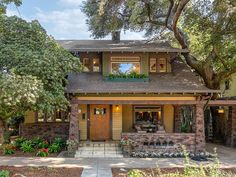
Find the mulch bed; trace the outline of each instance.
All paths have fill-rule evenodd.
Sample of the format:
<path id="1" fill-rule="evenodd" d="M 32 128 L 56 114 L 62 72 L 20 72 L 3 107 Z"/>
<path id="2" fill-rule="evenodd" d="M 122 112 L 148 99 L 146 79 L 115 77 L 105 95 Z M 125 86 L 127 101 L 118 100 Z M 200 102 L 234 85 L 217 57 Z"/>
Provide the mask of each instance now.
<path id="1" fill-rule="evenodd" d="M 161 168 L 160 170 L 156 169 L 137 169 L 140 170 L 146 173 L 151 174 L 156 174 L 154 175 L 160 174 L 161 171 L 161 174 L 172 173 L 177 172 L 177 171 L 181 173 L 182 171 L 183 173 L 183 168 L 179 167 L 175 167 L 177 168 Z M 112 168 L 112 171 L 113 177 L 127 177 L 127 173 L 131 170 L 133 169 L 123 168 Z M 222 169 L 222 170 L 233 173 L 234 174 L 236 174 L 236 168 L 224 168 L 226 169 Z"/>
<path id="2" fill-rule="evenodd" d="M 17 177 L 15 176 L 22 177 L 61 177 L 80 177 L 82 173 L 83 169 L 84 168 L 58 168 L 40 167 L 20 167 L 4 166 L 0 166 L 0 170 L 6 170 L 10 171 L 10 176 L 13 177 Z"/>
<path id="3" fill-rule="evenodd" d="M 16 157 L 36 157 L 36 155 L 37 151 L 30 153 L 25 153 L 21 151 L 17 150 L 16 152 L 15 150 L 15 154 L 9 155 L 5 155 L 1 149 L 0 150 L 0 156 Z M 48 157 L 57 157 L 59 153 L 50 153 Z"/>

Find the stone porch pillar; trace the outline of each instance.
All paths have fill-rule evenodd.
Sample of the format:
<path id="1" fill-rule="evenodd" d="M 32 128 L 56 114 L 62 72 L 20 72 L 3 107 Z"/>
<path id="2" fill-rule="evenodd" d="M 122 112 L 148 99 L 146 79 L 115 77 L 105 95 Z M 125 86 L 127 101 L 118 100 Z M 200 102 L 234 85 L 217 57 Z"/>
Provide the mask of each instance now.
<path id="1" fill-rule="evenodd" d="M 79 127 L 78 112 L 78 104 L 76 104 L 72 103 L 71 105 L 70 120 L 69 136 L 69 139 L 72 140 L 77 140 L 79 143 Z"/>
<path id="2" fill-rule="evenodd" d="M 204 116 L 204 105 L 203 103 L 199 103 L 197 104 L 196 105 L 196 115 L 195 119 L 196 123 L 195 128 L 196 129 L 195 136 L 195 153 L 201 152 L 205 151 L 205 133 Z"/>
<path id="3" fill-rule="evenodd" d="M 229 107 L 229 109 L 227 123 L 227 131 L 226 129 L 227 133 L 226 133 L 227 135 L 227 139 L 226 143 L 227 145 L 232 147 L 236 147 L 236 106 L 233 106 Z"/>

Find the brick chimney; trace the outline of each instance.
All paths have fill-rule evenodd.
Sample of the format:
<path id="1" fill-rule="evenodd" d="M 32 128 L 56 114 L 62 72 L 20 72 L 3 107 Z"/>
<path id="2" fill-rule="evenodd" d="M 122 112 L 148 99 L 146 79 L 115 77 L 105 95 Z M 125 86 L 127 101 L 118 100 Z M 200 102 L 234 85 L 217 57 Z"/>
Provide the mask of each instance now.
<path id="1" fill-rule="evenodd" d="M 113 31 L 112 34 L 112 41 L 115 43 L 119 43 L 120 41 L 120 31 Z"/>

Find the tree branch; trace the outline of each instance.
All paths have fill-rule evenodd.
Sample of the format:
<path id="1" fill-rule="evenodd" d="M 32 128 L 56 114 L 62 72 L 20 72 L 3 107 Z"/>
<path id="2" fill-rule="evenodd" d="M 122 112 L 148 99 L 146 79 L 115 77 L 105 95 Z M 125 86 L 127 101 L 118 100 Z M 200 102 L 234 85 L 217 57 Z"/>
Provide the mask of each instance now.
<path id="1" fill-rule="evenodd" d="M 169 17 L 170 17 L 172 9 L 174 5 L 174 1 L 173 0 L 169 0 L 170 2 L 170 3 L 167 15 L 166 22 L 165 21 L 166 28 L 168 25 Z"/>
<path id="2" fill-rule="evenodd" d="M 173 18 L 173 24 L 172 26 L 174 34 L 176 38 L 179 42 L 182 47 L 182 48 L 186 49 L 184 48 L 188 48 L 188 46 L 185 41 L 183 35 L 180 31 L 178 27 L 177 26 L 178 21 L 181 14 L 184 8 L 190 0 L 183 0 L 179 2 L 176 12 Z"/>

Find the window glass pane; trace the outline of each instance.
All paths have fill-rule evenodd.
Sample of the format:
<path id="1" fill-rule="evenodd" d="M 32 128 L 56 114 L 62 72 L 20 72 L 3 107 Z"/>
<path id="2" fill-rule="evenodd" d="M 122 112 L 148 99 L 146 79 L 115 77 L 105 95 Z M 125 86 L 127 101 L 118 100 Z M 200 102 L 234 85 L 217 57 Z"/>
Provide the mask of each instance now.
<path id="1" fill-rule="evenodd" d="M 165 58 L 160 58 L 159 61 L 159 72 L 167 72 L 167 67 L 166 62 L 167 62 Z"/>
<path id="2" fill-rule="evenodd" d="M 157 71 L 156 58 L 150 58 L 150 72 L 156 72 Z"/>
<path id="3" fill-rule="evenodd" d="M 106 114 L 106 108 L 94 108 L 94 115 L 102 115 Z"/>
<path id="4" fill-rule="evenodd" d="M 158 106 L 154 107 L 135 107 L 135 123 L 138 124 L 156 124 L 161 123 L 161 107 L 157 107 Z"/>
<path id="5" fill-rule="evenodd" d="M 140 63 L 138 62 L 115 62 L 117 63 L 112 63 L 112 73 L 115 74 L 130 74 L 130 73 L 134 72 L 138 74 L 140 73 Z"/>
<path id="6" fill-rule="evenodd" d="M 62 112 L 58 110 L 57 112 L 56 110 L 56 117 L 55 121 L 58 122 L 62 122 Z"/>
<path id="7" fill-rule="evenodd" d="M 44 113 L 41 111 L 39 111 L 38 114 L 38 122 L 44 122 Z"/>
<path id="8" fill-rule="evenodd" d="M 84 65 L 83 71 L 86 72 L 90 71 L 89 67 L 90 69 L 90 63 L 88 58 L 83 58 L 83 67 Z"/>
<path id="9" fill-rule="evenodd" d="M 100 67 L 99 61 L 100 60 L 96 58 L 94 59 L 93 60 L 93 71 L 95 72 L 99 72 L 100 70 L 99 65 Z"/>

